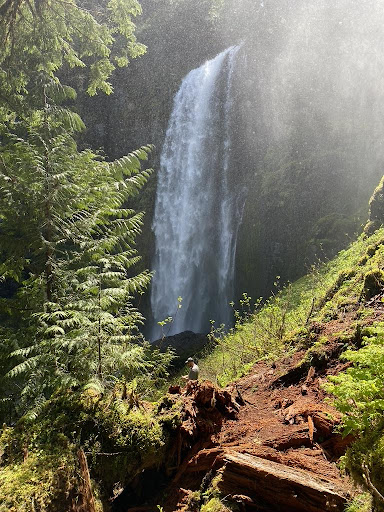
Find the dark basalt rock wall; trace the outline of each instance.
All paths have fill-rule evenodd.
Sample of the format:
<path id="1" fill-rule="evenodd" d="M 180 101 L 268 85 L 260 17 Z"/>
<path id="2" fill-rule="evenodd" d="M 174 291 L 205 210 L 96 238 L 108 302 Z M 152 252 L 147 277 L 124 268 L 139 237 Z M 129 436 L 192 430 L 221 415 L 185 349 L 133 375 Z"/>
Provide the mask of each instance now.
<path id="1" fill-rule="evenodd" d="M 206 334 L 197 334 L 190 331 L 184 331 L 184 332 L 171 336 L 167 336 L 153 342 L 152 346 L 161 350 L 161 351 L 165 351 L 168 347 L 174 350 L 176 358 L 173 362 L 174 368 L 179 368 L 185 365 L 187 358 L 192 357 L 197 360 L 205 349 L 208 349 L 211 342 Z"/>
<path id="2" fill-rule="evenodd" d="M 384 159 L 381 149 L 383 109 L 381 79 L 365 53 L 377 43 L 377 29 L 382 30 L 379 17 L 370 16 L 357 30 L 351 30 L 364 5 L 356 1 L 347 13 L 345 0 L 336 4 L 327 0 L 312 3 L 311 16 L 306 10 L 307 2 L 266 1 L 263 10 L 257 1 L 230 2 L 213 24 L 209 16 L 210 1 L 181 0 L 177 2 L 143 0 L 144 16 L 138 23 L 137 38 L 149 46 L 147 55 L 116 71 L 113 82 L 115 94 L 110 97 L 87 98 L 79 95 L 79 108 L 88 126 L 87 143 L 104 150 L 108 157 L 115 158 L 143 144 L 156 144 L 150 164 L 158 171 L 160 153 L 175 93 L 186 74 L 230 45 L 245 41 L 238 58 L 235 93 L 236 119 L 232 126 L 231 173 L 234 182 L 244 184 L 247 196 L 237 247 L 236 268 L 236 300 L 245 291 L 255 298 L 269 295 L 277 276 L 284 282 L 302 276 L 315 261 L 329 258 L 346 246 L 366 222 L 368 200 L 381 177 Z M 147 187 L 132 206 L 147 211 L 142 237 L 138 240 L 138 248 L 143 257 L 142 268 L 151 267 L 154 243 L 151 227 L 156 187 L 156 171 Z M 143 298 L 140 307 L 146 315 L 150 308 L 148 296 Z M 307 27 L 311 37 L 307 42 L 301 39 L 302 27 Z M 246 4 L 247 17 L 239 7 Z M 371 211 L 375 212 L 376 202 L 371 202 Z M 358 45 L 362 37 L 368 45 Z M 342 14 L 343 25 L 337 21 Z"/>

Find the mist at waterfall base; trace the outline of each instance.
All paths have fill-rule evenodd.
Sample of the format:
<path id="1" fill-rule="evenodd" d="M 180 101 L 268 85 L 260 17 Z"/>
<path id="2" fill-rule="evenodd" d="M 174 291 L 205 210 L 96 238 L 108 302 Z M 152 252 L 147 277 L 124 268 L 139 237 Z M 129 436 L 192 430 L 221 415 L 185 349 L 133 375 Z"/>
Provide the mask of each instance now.
<path id="1" fill-rule="evenodd" d="M 231 309 L 229 303 L 233 298 L 234 263 L 238 227 L 240 223 L 244 201 L 243 192 L 231 182 L 229 174 L 231 141 L 230 136 L 233 101 L 232 77 L 239 46 L 229 48 L 190 73 L 185 77 L 176 96 L 161 155 L 161 167 L 158 179 L 153 227 L 155 238 L 154 275 L 151 294 L 152 313 L 155 319 L 164 319 L 172 315 L 172 322 L 167 330 L 168 335 L 187 330 L 197 332 L 209 332 L 210 320 L 227 325 L 231 324 Z M 158 325 L 154 322 L 151 338 L 155 339 L 161 335 Z"/>
<path id="2" fill-rule="evenodd" d="M 252 0 L 238 0 L 226 3 L 221 22 L 223 45 L 230 45 L 240 40 L 246 41 L 237 54 L 232 79 L 232 110 L 228 136 L 225 126 L 216 127 L 214 140 L 230 141 L 229 175 L 231 180 L 240 170 L 248 191 L 235 250 L 233 289 L 235 299 L 245 291 L 255 298 L 268 295 L 278 274 L 282 281 L 297 279 L 318 258 L 329 257 L 345 246 L 366 221 L 368 200 L 383 173 L 384 159 L 384 5 L 378 0 L 317 0 L 265 0 L 259 3 Z M 177 308 L 177 296 L 183 296 L 185 316 L 192 321 L 185 292 L 181 291 L 168 303 L 168 291 L 161 297 L 165 308 L 153 315 L 156 322 L 174 314 Z M 220 322 L 223 317 L 218 312 L 220 298 L 217 289 L 207 296 L 195 296 L 202 309 L 207 311 L 207 299 L 214 307 L 208 317 Z M 202 207 L 202 203 L 196 200 L 192 211 L 184 212 L 185 204 L 174 202 L 175 214 L 194 216 Z M 173 288 L 176 281 L 176 267 L 170 266 L 168 285 Z M 192 325 L 172 326 L 172 333 L 183 329 L 202 330 Z M 203 182 L 200 186 L 202 193 L 207 194 L 210 186 Z M 211 219 L 206 217 L 201 227 L 203 233 Z M 212 269 L 207 264 L 203 273 L 208 276 Z M 212 242 L 211 251 L 214 260 L 217 256 Z M 190 246 L 190 254 L 194 256 L 196 248 Z"/>
<path id="3" fill-rule="evenodd" d="M 235 293 L 237 298 L 245 291 L 253 297 L 267 297 L 271 293 L 276 276 L 281 276 L 281 282 L 296 280 L 317 261 L 331 258 L 360 233 L 368 215 L 368 201 L 384 170 L 384 4 L 378 0 L 266 0 L 262 2 L 238 0 L 226 4 L 227 21 L 222 26 L 223 37 L 244 37 L 245 43 L 242 49 L 234 83 L 238 91 L 237 108 L 237 133 L 232 137 L 234 158 L 241 163 L 248 187 L 248 194 L 237 243 Z"/>

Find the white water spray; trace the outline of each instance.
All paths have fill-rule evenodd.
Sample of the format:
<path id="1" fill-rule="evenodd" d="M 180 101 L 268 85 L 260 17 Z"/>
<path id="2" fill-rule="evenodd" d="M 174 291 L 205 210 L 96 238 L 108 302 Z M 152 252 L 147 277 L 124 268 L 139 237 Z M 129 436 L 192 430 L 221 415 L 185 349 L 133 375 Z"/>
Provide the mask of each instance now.
<path id="1" fill-rule="evenodd" d="M 233 298 L 236 242 L 244 201 L 231 183 L 229 174 L 230 164 L 230 130 L 233 103 L 232 78 L 235 60 L 239 47 L 229 48 L 185 77 L 175 98 L 161 157 L 153 227 L 155 238 L 154 276 L 151 294 L 151 302 L 154 324 L 151 335 L 152 339 L 161 336 L 157 323 L 170 315 L 174 318 L 169 334 L 190 330 L 197 332 L 209 332 L 211 318 L 218 324 L 231 322 L 231 310 L 229 303 Z M 182 308 L 177 311 L 178 297 L 182 297 Z"/>

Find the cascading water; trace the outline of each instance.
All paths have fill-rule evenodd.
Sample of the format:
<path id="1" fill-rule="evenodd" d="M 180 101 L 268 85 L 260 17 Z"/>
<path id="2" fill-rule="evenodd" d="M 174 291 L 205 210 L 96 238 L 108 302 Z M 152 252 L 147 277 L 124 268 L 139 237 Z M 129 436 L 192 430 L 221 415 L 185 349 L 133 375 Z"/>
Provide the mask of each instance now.
<path id="1" fill-rule="evenodd" d="M 209 332 L 211 319 L 218 324 L 231 322 L 231 309 L 228 303 L 233 299 L 234 279 L 234 262 L 238 229 L 241 219 L 244 200 L 243 195 L 231 181 L 229 174 L 230 162 L 230 133 L 233 98 L 232 79 L 236 55 L 240 47 L 236 46 L 229 48 L 185 77 L 175 98 L 161 156 L 153 227 L 155 238 L 154 276 L 151 294 L 151 304 L 154 321 L 151 337 L 155 339 L 161 334 L 156 323 L 171 315 L 173 319 L 169 334 L 190 330 L 197 332 Z M 182 307 L 178 309 L 178 297 L 182 297 Z"/>

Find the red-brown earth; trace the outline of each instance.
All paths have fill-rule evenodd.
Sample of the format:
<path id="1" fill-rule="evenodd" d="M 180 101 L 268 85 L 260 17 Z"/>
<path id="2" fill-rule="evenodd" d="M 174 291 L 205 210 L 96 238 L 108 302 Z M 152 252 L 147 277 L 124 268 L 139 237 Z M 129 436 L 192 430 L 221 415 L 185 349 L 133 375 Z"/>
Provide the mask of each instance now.
<path id="1" fill-rule="evenodd" d="M 182 424 L 170 458 L 176 461 L 176 473 L 167 491 L 163 506 L 165 512 L 193 512 L 199 510 L 202 503 L 194 491 L 206 491 L 213 479 L 225 502 L 236 503 L 239 511 L 302 512 L 342 511 L 353 490 L 352 484 L 346 476 L 342 476 L 336 463 L 353 439 L 350 435 L 344 439 L 338 431 L 340 416 L 327 399 L 327 395 L 322 386 L 327 377 L 345 370 L 348 365 L 340 360 L 339 356 L 345 347 L 345 335 L 355 333 L 356 313 L 350 312 L 338 319 L 324 324 L 312 325 L 311 332 L 326 341 L 312 359 L 306 358 L 307 351 L 303 349 L 290 356 L 270 364 L 258 362 L 249 374 L 224 390 L 218 390 L 209 382 L 189 383 L 185 389 L 175 388 L 169 389 L 174 400 L 183 400 Z M 367 325 L 384 319 L 382 303 L 372 304 L 373 314 L 363 322 Z M 132 508 L 127 512 L 159 510 L 155 507 Z"/>

